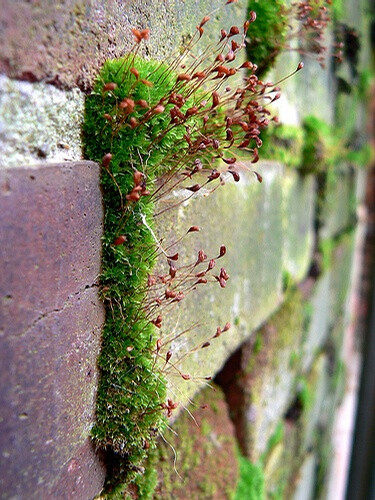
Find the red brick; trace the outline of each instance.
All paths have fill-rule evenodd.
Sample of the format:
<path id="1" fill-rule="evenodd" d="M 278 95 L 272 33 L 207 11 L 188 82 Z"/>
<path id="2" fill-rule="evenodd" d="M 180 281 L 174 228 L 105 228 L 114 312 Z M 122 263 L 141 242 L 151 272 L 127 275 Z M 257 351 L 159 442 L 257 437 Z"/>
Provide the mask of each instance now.
<path id="1" fill-rule="evenodd" d="M 0 320 L 0 399 L 2 421 L 0 434 L 1 468 L 0 488 L 5 497 L 30 498 L 91 498 L 100 491 L 104 480 L 104 468 L 91 445 L 89 435 L 94 416 L 95 396 L 98 375 L 96 365 L 104 314 L 103 308 L 98 296 L 98 282 L 103 213 L 99 181 L 99 167 L 90 161 L 56 165 L 43 165 L 30 168 L 21 167 L 0 172 L 1 247 L 0 254 L 3 266 L 0 282 L 0 300 L 2 304 L 2 316 Z"/>
<path id="2" fill-rule="evenodd" d="M 217 8 L 217 3 L 213 0 L 199 0 L 193 3 L 182 0 L 161 3 L 155 0 L 114 0 L 110 1 L 96 0 L 85 2 L 77 0 L 67 0 L 58 3 L 45 0 L 2 0 L 0 12 L 0 73 L 4 73 L 13 78 L 31 81 L 44 81 L 60 86 L 71 88 L 77 86 L 84 89 L 90 88 L 98 70 L 106 59 L 123 56 L 133 45 L 132 27 L 141 28 L 149 28 L 151 32 L 150 40 L 142 50 L 152 56 L 164 59 L 178 47 L 183 37 L 195 31 L 195 26 L 204 15 Z M 226 27 L 243 22 L 246 10 L 229 6 L 220 10 L 216 15 L 221 17 Z M 204 29 L 213 34 L 216 42 L 221 26 L 214 20 Z"/>

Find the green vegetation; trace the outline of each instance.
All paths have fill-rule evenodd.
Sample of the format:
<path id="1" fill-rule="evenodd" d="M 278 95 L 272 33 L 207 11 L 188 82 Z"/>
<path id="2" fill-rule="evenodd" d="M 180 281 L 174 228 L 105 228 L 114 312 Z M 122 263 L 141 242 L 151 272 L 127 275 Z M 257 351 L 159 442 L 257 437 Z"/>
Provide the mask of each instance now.
<path id="1" fill-rule="evenodd" d="M 93 94 L 87 97 L 84 130 L 85 156 L 100 163 L 104 155 L 111 153 L 109 170 L 104 159 L 101 179 L 105 209 L 102 257 L 101 293 L 106 307 L 106 320 L 103 332 L 103 342 L 99 362 L 101 374 L 97 399 L 96 424 L 91 432 L 97 446 L 112 449 L 126 459 L 131 473 L 144 457 L 146 448 L 153 445 L 159 429 L 163 428 L 162 404 L 165 399 L 165 381 L 155 366 L 155 328 L 148 320 L 143 308 L 147 291 L 147 280 L 155 261 L 156 243 L 151 232 L 154 205 L 147 195 L 141 197 L 136 204 L 125 197 L 133 189 L 135 172 L 141 172 L 149 190 L 154 184 L 156 177 L 162 173 L 162 158 L 173 150 L 175 142 L 183 135 L 183 130 L 176 127 L 153 147 L 149 148 L 154 136 L 167 127 L 170 115 L 156 114 L 151 116 L 146 125 L 140 129 L 134 129 L 128 126 L 120 127 L 115 134 L 110 122 L 115 119 L 119 102 L 131 95 L 133 100 L 146 100 L 152 106 L 175 84 L 175 77 L 169 72 L 165 73 L 165 67 L 154 61 L 145 61 L 137 57 L 132 62 L 139 72 L 140 77 L 155 81 L 163 75 L 163 82 L 151 89 L 146 85 L 138 85 L 134 88 L 134 77 L 129 71 L 128 59 L 108 61 L 104 66 L 98 79 Z M 104 91 L 104 85 L 109 82 L 116 84 L 116 89 Z M 141 108 L 134 118 L 141 120 L 144 112 Z"/>
<path id="2" fill-rule="evenodd" d="M 261 464 L 253 464 L 245 457 L 238 453 L 238 459 L 240 467 L 240 477 L 237 486 L 237 488 L 234 499 L 237 500 L 263 500 L 265 497 L 265 485 L 263 468 Z"/>
<path id="3" fill-rule="evenodd" d="M 269 158 L 280 162 L 292 168 L 300 168 L 302 161 L 302 153 L 304 138 L 304 133 L 302 128 L 296 126 L 279 124 L 262 131 L 261 138 L 263 142 L 262 147 L 262 157 Z"/>
<path id="4" fill-rule="evenodd" d="M 262 157 L 279 161 L 291 168 L 295 168 L 302 174 L 312 174 L 327 173 L 335 178 L 335 172 L 345 161 L 356 167 L 363 168 L 371 163 L 374 153 L 370 145 L 366 144 L 355 149 L 348 145 L 344 132 L 314 116 L 307 116 L 304 121 L 302 127 L 287 125 L 276 125 L 262 132 L 261 137 L 263 142 L 262 149 Z"/>
<path id="5" fill-rule="evenodd" d="M 270 2 L 262 0 L 250 0 L 248 5 L 249 11 L 255 11 L 257 16 L 256 22 L 252 25 L 248 34 L 249 40 L 247 47 L 247 54 L 250 61 L 258 66 L 257 74 L 261 76 L 265 74 L 274 63 L 276 58 L 280 51 L 288 30 L 288 18 L 285 0 L 274 0 Z"/>
<path id="6" fill-rule="evenodd" d="M 326 238 L 326 239 L 320 241 L 319 244 L 319 250 L 322 257 L 321 266 L 323 272 L 325 272 L 330 269 L 332 265 L 333 251 L 335 247 L 335 243 L 334 239 L 330 238 Z"/>

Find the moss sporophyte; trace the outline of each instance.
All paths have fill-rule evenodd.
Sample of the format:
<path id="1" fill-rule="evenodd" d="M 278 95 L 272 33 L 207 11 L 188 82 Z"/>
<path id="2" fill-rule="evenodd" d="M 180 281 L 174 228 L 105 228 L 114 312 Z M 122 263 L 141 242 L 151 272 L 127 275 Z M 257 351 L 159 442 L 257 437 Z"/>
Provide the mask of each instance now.
<path id="1" fill-rule="evenodd" d="M 275 0 L 271 1 L 257 0 L 248 0 L 249 9 L 256 11 L 259 21 L 255 24 L 247 45 L 247 51 L 249 59 L 258 65 L 258 75 L 264 75 L 271 67 L 280 53 L 284 51 L 295 51 L 304 56 L 312 57 L 324 66 L 326 56 L 325 35 L 326 29 L 331 19 L 330 6 L 331 0 L 311 0 L 296 2 L 290 2 L 286 0 Z M 340 60 L 342 56 L 342 43 L 337 43 L 335 56 Z"/>
<path id="2" fill-rule="evenodd" d="M 226 248 L 219 241 L 217 255 L 208 257 L 202 248 L 189 264 L 178 266 L 179 253 L 171 250 L 182 238 L 163 246 L 154 233 L 154 223 L 159 215 L 176 205 L 160 210 L 160 201 L 179 186 L 187 195 L 180 203 L 193 196 L 204 187 L 211 192 L 226 182 L 224 177 L 230 175 L 236 182 L 241 179 L 238 171 L 239 157 L 246 155 L 252 164 L 258 162 L 258 149 L 262 144 L 258 134 L 274 119 L 267 106 L 280 97 L 278 84 L 265 83 L 256 76 L 256 65 L 248 61 L 236 64 L 239 52 L 244 49 L 247 32 L 256 15 L 253 11 L 242 27 L 233 26 L 227 31 L 221 30 L 217 43 L 206 47 L 201 56 L 193 56 L 193 48 L 200 42 L 209 16 L 203 18 L 194 35 L 183 49 L 163 63 L 138 56 L 140 44 L 150 36 L 148 30 L 133 30 L 135 42 L 131 52 L 121 59 L 106 61 L 91 93 L 87 98 L 84 129 L 85 156 L 102 164 L 101 180 L 105 209 L 102 257 L 101 296 L 106 308 L 106 319 L 103 331 L 102 350 L 99 358 L 100 378 L 97 400 L 96 423 L 92 432 L 97 447 L 110 449 L 128 461 L 127 471 L 134 472 L 164 426 L 166 416 L 170 416 L 178 403 L 166 397 L 166 378 L 172 371 L 186 381 L 193 376 L 182 372 L 174 359 L 171 343 L 187 331 L 171 335 L 160 335 L 164 314 L 196 288 L 212 282 L 224 288 L 229 278 L 224 266 L 216 273 L 217 260 L 225 256 Z M 190 351 L 205 348 L 231 326 L 227 323 Z M 154 263 L 161 257 L 166 259 L 168 272 L 162 275 L 153 274 Z M 200 229 L 196 225 L 186 228 L 186 238 Z M 262 176 L 254 170 L 254 174 L 261 183 Z M 301 63 L 292 74 L 302 68 Z"/>

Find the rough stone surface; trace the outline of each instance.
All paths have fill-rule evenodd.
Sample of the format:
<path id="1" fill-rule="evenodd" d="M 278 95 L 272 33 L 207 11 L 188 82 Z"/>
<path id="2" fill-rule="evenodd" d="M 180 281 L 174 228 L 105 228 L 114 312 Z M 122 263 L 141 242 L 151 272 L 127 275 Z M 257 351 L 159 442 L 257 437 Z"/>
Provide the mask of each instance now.
<path id="1" fill-rule="evenodd" d="M 44 161 L 53 162 L 82 159 L 81 130 L 84 108 L 84 94 L 77 89 L 68 92 L 57 89 L 55 86 L 44 83 L 33 84 L 11 80 L 4 75 L 0 75 L 0 168 L 15 167 Z"/>
<path id="2" fill-rule="evenodd" d="M 302 443 L 303 450 L 307 451 L 311 447 L 316 444 L 318 426 L 320 422 L 325 398 L 329 392 L 328 365 L 328 360 L 326 355 L 322 353 L 315 361 L 307 378 L 306 390 L 307 392 L 307 399 L 302 417 L 303 434 Z"/>
<path id="3" fill-rule="evenodd" d="M 314 115 L 328 123 L 332 123 L 334 119 L 335 107 L 335 83 L 333 75 L 327 63 L 327 68 L 322 68 L 317 62 L 310 57 L 302 56 L 296 52 L 290 52 L 286 51 L 277 58 L 276 64 L 271 73 L 272 81 L 278 81 L 294 71 L 300 62 L 304 61 L 304 68 L 291 78 L 282 83 L 282 96 L 277 102 L 275 106 L 278 110 L 280 121 L 285 124 L 300 125 L 304 118 L 310 115 Z M 327 43 L 329 44 L 330 35 L 327 33 Z"/>
<path id="4" fill-rule="evenodd" d="M 269 440 L 275 431 L 277 425 L 295 396 L 297 377 L 299 370 L 298 351 L 302 336 L 303 316 L 302 302 L 295 297 L 289 300 L 232 358 L 218 378 L 219 383 L 225 388 L 226 396 L 232 409 L 232 417 L 236 425 L 238 437 L 243 450 L 250 459 L 256 462 L 266 450 Z"/>
<path id="5" fill-rule="evenodd" d="M 284 244 L 283 267 L 297 282 L 302 280 L 305 276 L 310 266 L 315 241 L 314 228 L 315 206 L 315 179 L 311 176 L 305 177 L 299 176 L 296 172 L 290 171 L 285 176 L 283 182 L 283 212 L 284 216 L 283 220 L 285 233 L 284 238 Z"/>
<path id="6" fill-rule="evenodd" d="M 217 386 L 204 390 L 189 408 L 194 418 L 185 411 L 173 425 L 174 434 L 168 432 L 165 437 L 177 451 L 177 458 L 175 464 L 176 469 L 181 477 L 176 474 L 173 465 L 175 460 L 172 448 L 165 442 L 160 443 L 155 466 L 158 471 L 158 484 L 153 498 L 169 500 L 179 499 L 183 500 L 187 498 L 197 500 L 203 499 L 222 500 L 233 498 L 238 478 L 238 464 L 236 455 L 235 434 L 223 393 Z"/>
<path id="7" fill-rule="evenodd" d="M 126 2 L 119 0 L 109 2 L 102 0 L 87 2 L 80 0 L 67 0 L 57 5 L 46 0 L 39 0 L 30 3 L 26 0 L 3 0 L 0 15 L 0 42 L 2 49 L 0 60 L 0 72 L 6 73 L 9 77 L 32 81 L 44 81 L 71 88 L 78 85 L 82 88 L 90 88 L 103 62 L 109 58 L 120 57 L 130 50 L 133 44 L 132 27 L 140 29 L 149 28 L 152 34 L 143 51 L 147 55 L 163 59 L 172 54 L 185 38 L 195 31 L 195 27 L 206 14 L 212 13 L 213 22 L 204 27 L 218 41 L 221 28 L 227 28 L 236 23 L 243 24 L 246 14 L 246 2 L 236 5 L 223 6 L 225 2 L 214 0 L 195 0 L 187 2 L 183 0 L 164 0 L 160 3 L 153 0 L 133 0 Z"/>
<path id="8" fill-rule="evenodd" d="M 284 431 L 281 441 L 271 448 L 265 457 L 264 466 L 264 473 L 267 498 L 290 498 L 293 487 L 293 482 L 296 472 L 300 466 L 301 460 L 301 445 L 300 438 L 301 434 L 299 422 L 281 418 L 280 423 L 282 422 Z"/>
<path id="9" fill-rule="evenodd" d="M 97 380 L 96 358 L 100 347 L 100 335 L 105 313 L 98 297 L 98 275 L 100 271 L 100 241 L 102 229 L 102 206 L 99 185 L 99 167 L 90 161 L 49 166 L 21 167 L 0 171 L 1 239 L 0 254 L 3 267 L 0 284 L 2 311 L 0 330 L 1 402 L 2 409 L 0 438 L 1 444 L 1 498 L 73 498 L 90 498 L 100 491 L 104 478 L 104 469 L 89 442 L 90 427 L 93 423 Z"/>
<path id="10" fill-rule="evenodd" d="M 259 184 L 253 174 L 244 172 L 239 183 L 229 182 L 210 196 L 198 196 L 162 217 L 156 219 L 158 235 L 168 241 L 184 234 L 191 225 L 201 226 L 201 232 L 189 234 L 179 248 L 178 265 L 196 262 L 198 249 L 204 249 L 209 258 L 216 257 L 222 244 L 227 246 L 227 254 L 217 262 L 214 274 L 220 274 L 220 267 L 224 266 L 230 276 L 225 289 L 221 288 L 216 280 L 206 285 L 199 285 L 196 291 L 189 294 L 168 316 L 164 315 L 161 337 L 164 343 L 162 351 L 172 349 L 174 362 L 182 372 L 197 377 L 211 376 L 218 372 L 228 357 L 278 306 L 281 300 L 283 228 L 281 210 L 283 169 L 279 164 L 264 163 L 257 168 L 263 176 L 263 183 Z M 167 375 L 172 396 L 178 395 L 179 401 L 186 402 L 204 381 L 197 379 L 185 381 L 172 366 Z M 231 330 L 212 340 L 209 349 L 193 350 L 214 335 L 218 326 L 223 327 L 227 321 L 232 322 Z M 169 344 L 168 340 L 197 322 L 201 326 Z M 176 203 L 180 198 L 173 198 L 169 203 Z M 199 270 L 208 267 L 206 262 Z M 186 197 L 185 191 L 180 196 Z"/>
<path id="11" fill-rule="evenodd" d="M 319 233 L 320 238 L 324 239 L 337 236 L 341 232 L 350 226 L 353 222 L 353 216 L 355 209 L 355 203 L 354 180 L 352 175 L 347 169 L 336 175 L 333 181 L 327 183 L 324 200 L 322 206 L 319 216 L 321 226 Z"/>
<path id="12" fill-rule="evenodd" d="M 314 286 L 311 297 L 306 306 L 306 312 L 308 320 L 308 326 L 305 332 L 301 348 L 302 370 L 307 371 L 311 364 L 315 356 L 326 340 L 329 332 L 330 322 L 330 286 L 331 274 L 328 270 L 318 279 Z"/>
<path id="13" fill-rule="evenodd" d="M 315 478 L 316 462 L 316 458 L 313 453 L 308 453 L 305 458 L 298 474 L 296 488 L 292 498 L 295 500 L 312 500 L 314 497 Z"/>
<path id="14" fill-rule="evenodd" d="M 330 320 L 332 324 L 336 323 L 338 318 L 345 316 L 349 288 L 351 284 L 354 246 L 354 232 L 345 235 L 340 239 L 339 243 L 333 251 L 332 260 L 332 266 L 330 290 Z"/>

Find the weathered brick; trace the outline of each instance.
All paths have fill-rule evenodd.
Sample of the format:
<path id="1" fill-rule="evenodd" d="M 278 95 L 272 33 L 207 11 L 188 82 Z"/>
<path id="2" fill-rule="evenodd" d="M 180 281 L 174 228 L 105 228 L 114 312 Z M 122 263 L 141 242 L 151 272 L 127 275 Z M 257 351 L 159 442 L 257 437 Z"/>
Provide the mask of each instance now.
<path id="1" fill-rule="evenodd" d="M 303 435 L 301 440 L 302 444 L 302 448 L 305 452 L 314 445 L 316 444 L 316 434 L 321 420 L 324 401 L 328 394 L 329 390 L 328 365 L 328 359 L 325 354 L 321 354 L 315 361 L 310 372 L 307 377 L 306 382 L 304 400 L 304 409 L 301 420 L 303 431 Z"/>
<path id="2" fill-rule="evenodd" d="M 38 163 L 42 161 L 52 162 L 73 161 L 82 159 L 81 131 L 84 111 L 84 93 L 77 89 L 69 91 L 64 91 L 43 82 L 37 83 L 22 82 L 10 79 L 0 74 L 0 168 L 17 167 L 27 164 Z"/>
<path id="3" fill-rule="evenodd" d="M 308 453 L 304 459 L 301 466 L 296 478 L 295 490 L 291 498 L 294 500 L 311 500 L 314 496 L 314 492 L 316 476 L 316 458 L 313 453 Z"/>
<path id="4" fill-rule="evenodd" d="M 354 244 L 355 236 L 354 231 L 341 237 L 337 246 L 333 249 L 332 256 L 332 265 L 330 289 L 330 318 L 331 324 L 334 324 L 339 318 L 345 314 L 346 305 L 351 279 L 353 260 Z"/>
<path id="5" fill-rule="evenodd" d="M 220 267 L 224 266 L 230 276 L 226 288 L 222 289 L 216 281 L 206 285 L 198 285 L 197 290 L 191 293 L 168 315 L 164 314 L 161 338 L 165 340 L 192 326 L 197 321 L 200 327 L 182 336 L 171 344 L 165 343 L 165 348 L 173 351 L 173 361 L 185 373 L 198 377 L 213 375 L 219 371 L 227 358 L 278 306 L 282 298 L 282 256 L 283 250 L 282 199 L 283 168 L 278 164 L 264 162 L 257 167 L 263 176 L 263 183 L 259 184 L 253 174 L 245 171 L 241 174 L 241 181 L 236 183 L 229 181 L 210 196 L 200 195 L 188 202 L 156 219 L 158 235 L 168 242 L 184 234 L 191 225 L 201 226 L 201 232 L 189 234 L 179 248 L 178 266 L 196 261 L 198 249 L 204 249 L 209 258 L 216 257 L 222 244 L 227 246 L 227 254 L 217 262 L 212 274 L 220 274 Z M 180 401 L 184 403 L 196 392 L 202 380 L 185 381 L 172 367 L 167 375 L 172 393 L 177 392 Z M 215 334 L 217 326 L 223 327 L 228 320 L 232 325 L 231 329 L 212 341 L 210 348 L 194 350 L 196 346 L 206 341 Z M 184 199 L 191 193 L 184 191 L 172 196 L 170 204 Z M 158 267 L 168 273 L 164 257 Z M 165 202 L 161 208 L 167 208 Z"/>
<path id="6" fill-rule="evenodd" d="M 232 358 L 219 376 L 218 381 L 225 389 L 228 400 L 231 404 L 232 416 L 236 424 L 237 431 L 242 449 L 251 460 L 256 462 L 267 449 L 267 445 L 277 426 L 295 396 L 300 364 L 298 353 L 303 331 L 303 311 L 302 304 L 295 294 L 255 335 Z"/>
<path id="7" fill-rule="evenodd" d="M 98 277 L 100 270 L 100 241 L 102 229 L 102 205 L 99 184 L 99 167 L 90 161 L 57 165 L 21 167 L 0 172 L 1 242 L 0 255 L 3 266 L 0 284 L 0 295 L 2 303 L 0 365 L 2 419 L 0 437 L 2 454 L 0 458 L 2 474 L 0 480 L 2 498 L 72 498 L 73 493 L 80 498 L 90 498 L 100 491 L 104 478 L 104 469 L 89 441 L 90 428 L 94 417 L 95 396 L 98 374 L 96 364 L 104 312 L 98 297 Z"/>
<path id="8" fill-rule="evenodd" d="M 347 167 L 332 179 L 327 180 L 327 184 L 325 190 L 324 198 L 321 202 L 321 207 L 319 215 L 320 226 L 319 235 L 321 239 L 334 237 L 347 228 L 353 223 L 353 216 L 355 209 L 355 196 L 353 175 Z"/>
<path id="9" fill-rule="evenodd" d="M 302 280 L 306 275 L 311 263 L 312 256 L 315 240 L 314 228 L 315 208 L 315 181 L 313 176 L 300 176 L 294 171 L 286 171 L 283 181 L 283 219 L 284 231 L 283 246 L 284 250 L 283 255 L 283 267 L 297 282 Z"/>
<path id="10" fill-rule="evenodd" d="M 161 441 L 159 447 L 153 460 L 158 472 L 158 484 L 154 497 L 167 500 L 188 498 L 196 500 L 204 499 L 221 500 L 233 498 L 238 478 L 238 465 L 236 453 L 235 431 L 229 416 L 229 411 L 223 393 L 217 386 L 203 390 L 188 409 L 194 417 L 194 419 L 185 411 L 173 425 L 174 433 L 168 432 L 164 435 L 168 442 Z M 176 460 L 170 444 L 177 450 Z M 176 469 L 181 477 L 177 475 L 173 466 L 174 462 Z"/>
<path id="11" fill-rule="evenodd" d="M 78 0 L 69 0 L 57 5 L 46 0 L 40 0 L 36 2 L 3 0 L 0 15 L 0 42 L 2 49 L 0 59 L 0 71 L 13 78 L 35 81 L 43 80 L 49 83 L 71 88 L 77 86 L 85 89 L 91 87 L 100 67 L 106 59 L 123 56 L 133 45 L 132 27 L 151 29 L 151 37 L 142 50 L 152 56 L 164 60 L 181 44 L 182 38 L 194 33 L 195 27 L 204 15 L 216 10 L 213 21 L 204 27 L 217 42 L 221 27 L 229 28 L 233 24 L 242 24 L 246 15 L 246 5 L 227 6 L 217 11 L 217 3 L 213 0 L 200 0 L 196 2 L 186 2 L 182 0 L 160 3 L 154 0 L 144 0 L 125 2 L 118 0 L 108 2 L 101 0 L 86 2 Z"/>
<path id="12" fill-rule="evenodd" d="M 326 340 L 329 333 L 330 321 L 330 285 L 331 275 L 330 271 L 327 271 L 317 279 L 313 287 L 312 294 L 308 299 L 305 306 L 306 319 L 308 324 L 305 331 L 301 348 L 302 370 L 306 372 L 311 365 L 316 355 L 323 345 Z"/>

